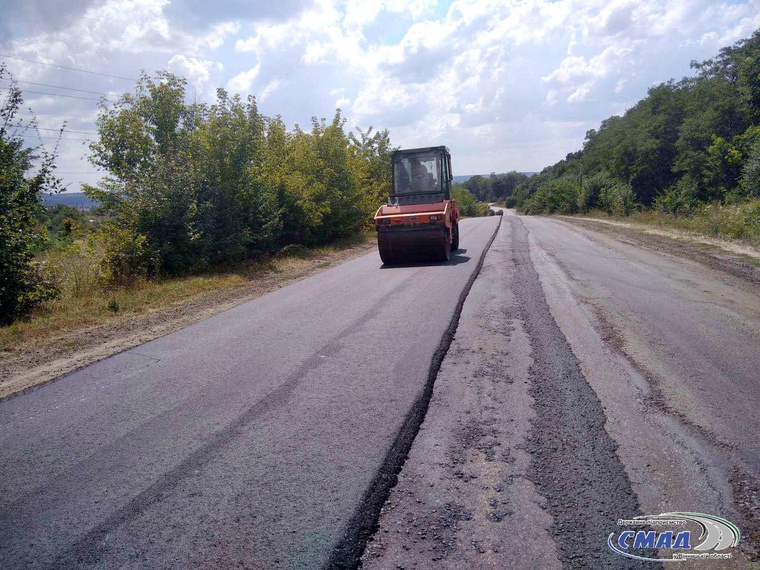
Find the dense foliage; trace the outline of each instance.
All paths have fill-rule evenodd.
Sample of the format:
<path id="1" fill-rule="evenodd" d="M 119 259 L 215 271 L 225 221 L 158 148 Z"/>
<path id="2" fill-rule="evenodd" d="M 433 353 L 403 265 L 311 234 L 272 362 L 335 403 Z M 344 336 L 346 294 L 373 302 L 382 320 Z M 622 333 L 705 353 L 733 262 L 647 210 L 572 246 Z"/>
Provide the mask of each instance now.
<path id="1" fill-rule="evenodd" d="M 7 324 L 19 317 L 26 315 L 35 305 L 55 297 L 58 293 L 55 283 L 33 260 L 33 252 L 39 241 L 35 215 L 41 208 L 40 193 L 57 189 L 58 182 L 53 175 L 55 153 L 49 153 L 38 147 L 26 147 L 23 136 L 27 132 L 36 132 L 35 121 L 25 122 L 19 118 L 19 111 L 23 102 L 22 94 L 13 80 L 0 110 L 0 324 Z M 7 79 L 7 73 L 4 67 L 0 65 L 0 79 Z"/>
<path id="2" fill-rule="evenodd" d="M 621 116 L 613 116 L 603 121 L 599 129 L 588 131 L 583 148 L 523 183 L 514 193 L 518 205 L 527 213 L 568 213 L 585 212 L 594 208 L 625 215 L 637 208 L 653 207 L 671 214 L 691 214 L 709 203 L 736 204 L 760 197 L 760 46 L 760 29 L 749 38 L 721 50 L 716 58 L 701 63 L 691 62 L 696 76 L 665 83 L 649 89 L 648 96 Z"/>
<path id="3" fill-rule="evenodd" d="M 507 207 L 514 207 L 516 200 L 515 195 L 519 187 L 527 182 L 529 178 L 526 174 L 513 171 L 503 174 L 497 174 L 493 173 L 488 177 L 477 175 L 470 178 L 461 185 L 477 198 L 476 199 L 482 202 L 490 202 L 497 201 L 506 203 Z"/>
<path id="4" fill-rule="evenodd" d="M 489 215 L 490 209 L 489 205 L 485 202 L 478 201 L 477 197 L 467 189 L 466 184 L 455 184 L 452 188 L 452 198 L 456 199 L 459 205 L 461 215 L 467 217 L 476 217 Z"/>
<path id="5" fill-rule="evenodd" d="M 185 79 L 161 71 L 154 79 L 144 74 L 133 92 L 125 94 L 113 105 L 102 103 L 97 123 L 100 139 L 91 145 L 91 162 L 109 173 L 98 188 L 86 188 L 86 193 L 99 201 L 112 220 L 106 246 L 105 263 L 110 280 L 118 282 L 141 276 L 173 275 L 256 256 L 293 244 L 322 244 L 360 231 L 371 219 L 371 212 L 389 191 L 391 146 L 388 131 L 347 133 L 339 110 L 331 122 L 313 119 L 310 132 L 297 127 L 289 132 L 280 118 L 262 117 L 252 96 L 245 100 L 219 89 L 215 105 L 185 103 Z"/>

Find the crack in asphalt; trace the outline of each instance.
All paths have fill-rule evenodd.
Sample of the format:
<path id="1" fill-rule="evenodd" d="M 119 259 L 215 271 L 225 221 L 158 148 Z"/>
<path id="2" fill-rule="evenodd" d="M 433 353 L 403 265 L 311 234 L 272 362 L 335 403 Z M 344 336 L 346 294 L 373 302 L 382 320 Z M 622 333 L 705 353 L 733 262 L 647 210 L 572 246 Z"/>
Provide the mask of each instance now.
<path id="1" fill-rule="evenodd" d="M 502 222 L 500 215 L 498 224 L 482 252 L 476 266 L 461 293 L 448 327 L 445 331 L 432 359 L 426 384 L 418 399 L 408 414 L 400 431 L 388 452 L 377 474 L 366 491 L 363 499 L 349 521 L 340 540 L 329 558 L 325 568 L 331 570 L 355 569 L 359 567 L 362 554 L 370 537 L 376 532 L 381 510 L 397 480 L 415 438 L 423 422 L 431 399 L 436 378 L 456 332 L 463 306 L 475 280 L 481 271 L 486 256 L 498 232 Z"/>
<path id="2" fill-rule="evenodd" d="M 535 417 L 524 448 L 532 457 L 528 475 L 546 501 L 544 507 L 555 519 L 550 529 L 564 568 L 640 568 L 640 564 L 615 554 L 606 545 L 608 535 L 618 529 L 616 522 L 619 518 L 631 518 L 642 514 L 630 481 L 616 452 L 617 446 L 605 429 L 606 416 L 599 400 L 582 373 L 579 362 L 552 316 L 537 273 L 530 256 L 528 231 L 518 218 L 510 218 L 513 241 L 513 258 L 517 272 L 514 286 L 520 315 L 530 339 L 533 362 L 530 368 L 531 384 L 529 392 L 534 401 Z"/>

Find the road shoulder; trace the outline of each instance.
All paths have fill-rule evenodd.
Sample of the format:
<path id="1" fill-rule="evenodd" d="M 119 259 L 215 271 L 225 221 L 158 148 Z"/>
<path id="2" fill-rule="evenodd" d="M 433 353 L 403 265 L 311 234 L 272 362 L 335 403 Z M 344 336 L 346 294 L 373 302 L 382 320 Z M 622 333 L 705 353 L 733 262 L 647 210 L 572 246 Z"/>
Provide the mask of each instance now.
<path id="1" fill-rule="evenodd" d="M 711 268 L 720 270 L 749 281 L 755 284 L 760 284 L 760 251 L 750 246 L 691 233 L 617 221 L 569 216 L 558 216 L 557 218 L 576 226 L 606 235 L 635 246 L 696 261 Z"/>

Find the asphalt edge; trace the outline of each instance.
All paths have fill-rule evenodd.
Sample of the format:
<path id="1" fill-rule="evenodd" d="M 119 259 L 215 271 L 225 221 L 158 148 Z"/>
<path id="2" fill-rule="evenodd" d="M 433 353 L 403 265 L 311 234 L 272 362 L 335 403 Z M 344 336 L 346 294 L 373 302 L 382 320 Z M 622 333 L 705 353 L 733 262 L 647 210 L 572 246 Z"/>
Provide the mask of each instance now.
<path id="1" fill-rule="evenodd" d="M 352 570 L 358 568 L 367 543 L 377 530 L 382 508 L 396 483 L 414 441 L 425 418 L 433 392 L 435 382 L 441 366 L 456 333 L 464 303 L 474 283 L 481 271 L 486 256 L 501 226 L 503 216 L 499 216 L 498 224 L 483 250 L 477 264 L 461 293 L 451 319 L 432 358 L 425 387 L 407 415 L 401 429 L 395 439 L 375 476 L 365 492 L 364 496 L 345 528 L 343 535 L 333 550 L 324 568 L 330 570 Z"/>

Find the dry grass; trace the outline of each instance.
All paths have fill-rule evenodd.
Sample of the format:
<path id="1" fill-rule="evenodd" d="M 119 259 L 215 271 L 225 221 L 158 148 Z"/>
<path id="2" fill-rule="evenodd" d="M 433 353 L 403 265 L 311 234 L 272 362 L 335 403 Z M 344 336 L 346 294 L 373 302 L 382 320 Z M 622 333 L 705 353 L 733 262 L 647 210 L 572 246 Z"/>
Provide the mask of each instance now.
<path id="1" fill-rule="evenodd" d="M 756 248 L 760 247 L 760 200 L 752 200 L 741 204 L 733 205 L 710 204 L 702 207 L 691 215 L 681 215 L 677 216 L 653 210 L 635 212 L 629 216 L 612 216 L 600 211 L 592 211 L 585 216 L 602 220 L 611 220 L 691 233 L 697 235 L 738 242 L 742 244 Z"/>

